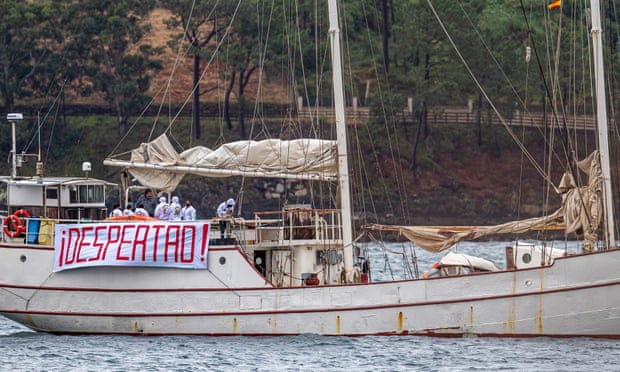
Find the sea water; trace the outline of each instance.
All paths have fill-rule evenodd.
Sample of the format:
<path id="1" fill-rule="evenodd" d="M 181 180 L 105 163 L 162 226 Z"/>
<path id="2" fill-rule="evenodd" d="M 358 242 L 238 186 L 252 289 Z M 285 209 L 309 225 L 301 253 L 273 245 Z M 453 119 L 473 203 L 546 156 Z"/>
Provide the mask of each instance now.
<path id="1" fill-rule="evenodd" d="M 183 336 L 149 337 L 127 336 L 58 336 L 34 332 L 0 317 L 0 369 L 4 371 L 257 371 L 467 371 L 473 370 L 496 371 L 620 371 L 620 340 L 581 338 L 554 339 L 550 338 L 527 338 L 521 339 L 499 338 L 438 338 L 407 336 L 379 337 L 328 337 L 313 335 L 303 335 L 291 337 L 225 337 Z M 372 280 L 382 280 L 405 273 L 399 251 L 406 251 L 410 260 L 408 246 L 390 243 L 388 254 L 376 246 L 371 246 L 371 263 L 375 276 Z M 482 256 L 503 265 L 505 243 L 463 244 L 456 248 L 460 252 Z M 421 272 L 441 257 L 416 250 Z M 569 251 L 578 249 L 577 244 L 571 242 L 566 246 Z M 564 247 L 564 242 L 557 242 L 555 248 Z"/>

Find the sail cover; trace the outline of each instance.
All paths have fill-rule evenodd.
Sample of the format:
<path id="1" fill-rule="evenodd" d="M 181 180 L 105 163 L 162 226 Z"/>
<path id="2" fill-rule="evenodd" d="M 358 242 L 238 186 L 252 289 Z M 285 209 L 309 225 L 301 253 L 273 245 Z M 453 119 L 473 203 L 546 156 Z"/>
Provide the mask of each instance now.
<path id="1" fill-rule="evenodd" d="M 556 225 L 562 221 L 562 211 L 560 210 L 549 216 L 528 219 L 517 221 L 513 221 L 498 225 L 492 226 L 479 226 L 463 228 L 455 227 L 415 226 L 397 226 L 387 227 L 376 225 L 370 227 L 371 230 L 384 230 L 397 231 L 409 240 L 424 249 L 431 252 L 438 253 L 449 248 L 459 242 L 467 240 L 474 240 L 486 236 L 511 233 L 516 234 L 523 233 L 534 229 L 547 227 Z"/>
<path id="2" fill-rule="evenodd" d="M 224 144 L 215 150 L 202 146 L 197 146 L 178 153 L 165 134 L 150 142 L 143 143 L 131 152 L 130 161 L 111 158 L 104 160 L 104 165 L 124 167 L 143 185 L 165 191 L 173 191 L 186 173 L 212 177 L 246 176 L 251 177 L 335 180 L 337 175 L 337 149 L 335 141 L 314 139 L 300 139 L 287 141 L 275 139 L 256 141 L 240 141 Z"/>
<path id="3" fill-rule="evenodd" d="M 598 151 L 594 151 L 585 159 L 579 162 L 578 167 L 588 176 L 588 184 L 582 187 L 577 187 L 574 178 L 569 173 L 565 173 L 558 189 L 562 199 L 562 204 L 560 208 L 550 215 L 508 222 L 502 224 L 491 226 L 458 227 L 414 226 L 395 226 L 375 225 L 367 226 L 367 230 L 397 231 L 413 243 L 428 251 L 437 253 L 449 248 L 460 241 L 473 240 L 486 236 L 502 234 L 520 234 L 537 229 L 562 228 L 568 233 L 576 233 L 583 236 L 583 250 L 588 251 L 593 250 L 597 237 L 602 214 L 602 175 Z"/>

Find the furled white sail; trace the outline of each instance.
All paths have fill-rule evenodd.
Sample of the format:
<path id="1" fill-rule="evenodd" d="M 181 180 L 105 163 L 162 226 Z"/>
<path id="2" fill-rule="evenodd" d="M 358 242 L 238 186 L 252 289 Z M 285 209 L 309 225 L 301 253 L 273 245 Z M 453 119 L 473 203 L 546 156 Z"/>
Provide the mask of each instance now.
<path id="1" fill-rule="evenodd" d="M 569 173 L 565 173 L 560 184 L 560 190 L 563 199 L 562 203 L 564 222 L 566 225 L 566 232 L 571 233 L 576 232 L 583 235 L 583 249 L 587 251 L 592 251 L 598 238 L 598 234 L 599 226 L 602 220 L 603 212 L 603 174 L 601 168 L 599 151 L 597 149 L 585 159 L 581 161 L 577 164 L 580 170 L 584 172 L 588 177 L 588 185 L 581 187 L 577 187 L 575 180 Z"/>
<path id="2" fill-rule="evenodd" d="M 186 173 L 212 177 L 227 177 L 234 176 L 329 180 L 336 180 L 337 170 L 336 155 L 337 157 L 336 141 L 313 139 L 300 139 L 287 141 L 275 139 L 256 141 L 239 141 L 225 144 L 214 150 L 200 145 L 178 153 L 165 134 L 150 142 L 141 144 L 138 148 L 132 150 L 130 160 L 124 160 L 108 158 L 104 161 L 105 165 L 124 167 L 143 185 L 166 191 L 173 191 Z"/>
<path id="3" fill-rule="evenodd" d="M 562 211 L 560 210 L 549 216 L 539 217 L 517 221 L 511 221 L 503 224 L 492 226 L 459 227 L 417 226 L 387 226 L 373 225 L 369 229 L 378 230 L 382 230 L 397 231 L 415 244 L 428 251 L 437 253 L 449 248 L 459 242 L 467 240 L 474 240 L 486 236 L 502 234 L 517 234 L 526 232 L 535 229 L 544 228 L 550 226 L 554 226 L 562 222 Z"/>
<path id="4" fill-rule="evenodd" d="M 570 173 L 564 174 L 558 190 L 562 197 L 562 204 L 560 208 L 550 215 L 521 220 L 507 222 L 499 225 L 489 226 L 456 227 L 418 226 L 395 226 L 373 225 L 366 228 L 370 230 L 397 231 L 411 241 L 426 250 L 433 252 L 440 252 L 449 248 L 460 241 L 477 239 L 486 236 L 502 234 L 521 234 L 531 230 L 557 228 L 562 228 L 568 233 L 576 233 L 583 236 L 583 250 L 588 251 L 593 250 L 597 238 L 602 215 L 602 175 L 598 151 L 595 151 L 585 159 L 578 163 L 579 168 L 588 176 L 588 184 L 582 187 L 577 187 L 573 177 Z"/>

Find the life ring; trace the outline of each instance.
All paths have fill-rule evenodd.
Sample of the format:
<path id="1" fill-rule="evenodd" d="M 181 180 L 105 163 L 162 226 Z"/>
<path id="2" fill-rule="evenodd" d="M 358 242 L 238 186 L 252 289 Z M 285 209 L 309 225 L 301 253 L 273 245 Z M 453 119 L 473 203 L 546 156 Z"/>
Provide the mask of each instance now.
<path id="1" fill-rule="evenodd" d="M 31 217 L 31 213 L 24 209 L 20 209 L 16 211 L 12 214 L 18 218 L 27 218 Z"/>
<path id="2" fill-rule="evenodd" d="M 4 227 L 4 233 L 8 236 L 12 238 L 18 237 L 26 231 L 26 228 L 19 217 L 15 215 L 10 215 L 5 218 L 3 223 Z"/>

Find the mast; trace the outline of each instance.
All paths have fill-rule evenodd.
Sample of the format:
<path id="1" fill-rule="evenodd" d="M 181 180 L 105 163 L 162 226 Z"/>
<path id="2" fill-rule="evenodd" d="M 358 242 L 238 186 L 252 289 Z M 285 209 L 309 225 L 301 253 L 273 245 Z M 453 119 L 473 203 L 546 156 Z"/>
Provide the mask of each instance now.
<path id="1" fill-rule="evenodd" d="M 591 14 L 592 24 L 591 33 L 593 41 L 593 50 L 596 94 L 596 107 L 597 127 L 599 146 L 601 166 L 603 180 L 604 222 L 605 223 L 604 234 L 605 242 L 608 249 L 616 246 L 614 229 L 613 202 L 611 183 L 609 147 L 608 134 L 609 134 L 605 92 L 604 67 L 602 41 L 601 12 L 599 0 L 591 0 Z"/>
<path id="2" fill-rule="evenodd" d="M 12 146 L 12 160 L 11 179 L 16 178 L 17 160 L 16 147 L 16 121 L 23 120 L 23 114 L 19 113 L 7 113 L 7 119 L 11 124 Z"/>
<path id="3" fill-rule="evenodd" d="M 10 120 L 11 124 L 12 142 L 12 160 L 11 175 L 11 179 L 17 178 L 16 177 L 16 121 L 14 120 Z"/>
<path id="4" fill-rule="evenodd" d="M 337 0 L 328 0 L 329 18 L 329 35 L 331 43 L 332 70 L 333 88 L 335 112 L 338 156 L 338 173 L 340 194 L 341 208 L 342 240 L 343 244 L 344 266 L 346 272 L 350 272 L 353 268 L 353 264 L 351 202 L 350 195 L 346 128 L 344 105 L 344 100 L 341 59 L 340 46 L 340 34 L 338 18 Z"/>

